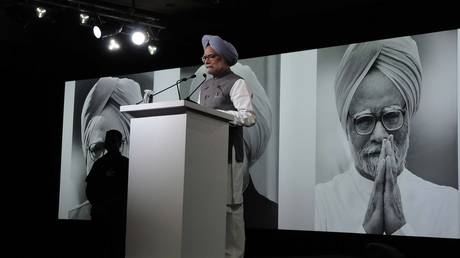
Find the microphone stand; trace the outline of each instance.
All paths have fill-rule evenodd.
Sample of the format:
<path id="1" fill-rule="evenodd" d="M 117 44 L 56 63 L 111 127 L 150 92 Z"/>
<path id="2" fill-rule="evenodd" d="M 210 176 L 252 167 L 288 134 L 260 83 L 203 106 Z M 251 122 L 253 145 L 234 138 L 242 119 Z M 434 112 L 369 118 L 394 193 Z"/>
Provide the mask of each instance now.
<path id="1" fill-rule="evenodd" d="M 183 82 L 188 80 L 189 79 L 194 78 L 197 76 L 194 74 L 186 78 L 183 78 L 179 80 L 174 84 L 160 91 L 155 93 L 156 94 L 151 95 L 152 98 L 157 95 L 175 86 L 177 87 L 177 89 L 179 100 L 181 99 L 179 87 L 179 84 Z"/>
<path id="2" fill-rule="evenodd" d="M 166 88 L 160 91 L 153 94 L 152 97 L 157 95 L 175 86 L 178 86 L 182 81 L 183 80 L 178 80 L 176 83 L 170 86 L 169 86 Z M 180 93 L 179 95 L 179 100 L 180 98 Z M 178 92 L 179 94 L 179 89 Z"/>
<path id="3" fill-rule="evenodd" d="M 182 81 L 186 81 L 184 80 L 179 80 L 176 82 L 176 86 L 178 95 L 178 99 L 181 100 L 180 89 L 179 90 L 179 85 L 181 82 Z"/>
<path id="4" fill-rule="evenodd" d="M 198 104 L 198 103 L 190 99 L 190 98 L 201 86 L 206 80 L 206 75 L 205 73 L 203 74 L 204 80 L 191 92 L 192 93 L 188 95 L 184 100 L 185 100 Z"/>

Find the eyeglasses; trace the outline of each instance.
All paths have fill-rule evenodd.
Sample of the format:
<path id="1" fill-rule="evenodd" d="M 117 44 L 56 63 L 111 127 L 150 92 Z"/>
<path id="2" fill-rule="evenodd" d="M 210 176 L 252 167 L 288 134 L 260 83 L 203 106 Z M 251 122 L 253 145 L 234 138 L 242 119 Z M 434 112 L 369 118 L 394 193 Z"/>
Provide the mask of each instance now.
<path id="1" fill-rule="evenodd" d="M 382 113 L 379 117 L 371 113 L 358 114 L 353 117 L 353 121 L 355 130 L 359 135 L 369 135 L 374 131 L 377 121 L 381 121 L 384 128 L 388 131 L 394 131 L 398 130 L 403 126 L 404 122 L 404 110 L 400 108 L 393 108 L 393 109 Z"/>
<path id="2" fill-rule="evenodd" d="M 220 55 L 214 54 L 211 54 L 207 55 L 202 56 L 202 57 L 201 59 L 203 63 L 205 63 L 207 59 L 214 59 L 218 57 Z"/>
<path id="3" fill-rule="evenodd" d="M 104 142 L 97 142 L 90 144 L 88 148 L 88 152 L 91 159 L 94 161 L 98 159 L 103 156 L 106 152 L 106 150 L 104 146 Z"/>
<path id="4" fill-rule="evenodd" d="M 100 141 L 98 142 L 96 142 L 89 145 L 88 150 L 87 148 L 90 158 L 94 161 L 95 161 L 104 155 L 107 151 L 104 145 L 104 142 Z M 124 137 L 121 142 L 121 147 L 120 151 L 123 151 L 124 145 L 126 141 L 126 140 Z"/>

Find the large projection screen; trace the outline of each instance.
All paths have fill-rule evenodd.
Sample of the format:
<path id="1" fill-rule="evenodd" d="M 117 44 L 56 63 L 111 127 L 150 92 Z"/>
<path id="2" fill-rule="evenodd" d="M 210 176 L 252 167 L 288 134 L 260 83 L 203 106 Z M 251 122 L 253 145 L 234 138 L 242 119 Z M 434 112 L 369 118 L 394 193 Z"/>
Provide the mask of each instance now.
<path id="1" fill-rule="evenodd" d="M 428 237 L 459 238 L 460 232 L 459 218 L 460 210 L 458 163 L 459 159 L 458 127 L 459 115 L 458 93 L 459 55 L 459 29 L 367 42 L 265 56 L 239 60 L 231 69 L 246 80 L 253 94 L 253 102 L 257 116 L 256 126 L 244 129 L 246 144 L 252 149 L 249 170 L 251 180 L 258 197 L 247 204 L 258 207 L 258 201 L 275 207 L 276 215 L 250 210 L 252 217 L 276 219 L 273 227 L 277 229 L 402 235 Z M 112 92 L 108 93 L 93 119 L 85 114 L 84 105 L 98 81 L 110 81 L 106 77 L 66 82 L 64 108 L 59 213 L 58 219 L 90 219 L 84 181 L 92 162 L 88 160 L 89 141 L 83 140 L 114 125 L 92 126 L 95 120 L 116 118 L 100 118 L 109 102 L 114 108 L 122 102 L 112 101 Z M 181 78 L 196 74 L 196 78 L 182 83 L 179 88 L 181 98 L 185 98 L 205 79 L 212 78 L 201 76 L 207 71 L 203 65 L 198 65 L 137 74 L 113 76 L 110 80 L 129 80 L 138 85 L 130 97 L 131 104 L 141 101 L 144 90 L 161 91 Z M 178 92 L 174 87 L 154 97 L 153 102 L 178 100 Z M 386 158 L 380 158 L 382 139 L 388 139 L 390 134 L 393 140 L 385 148 Z M 129 137 L 129 117 L 120 118 L 125 135 Z M 123 148 L 124 155 L 128 156 L 129 142 Z M 371 131 L 364 133 L 361 128 L 368 128 L 370 123 Z M 190 99 L 198 100 L 196 92 Z M 126 94 L 126 89 L 114 94 Z"/>

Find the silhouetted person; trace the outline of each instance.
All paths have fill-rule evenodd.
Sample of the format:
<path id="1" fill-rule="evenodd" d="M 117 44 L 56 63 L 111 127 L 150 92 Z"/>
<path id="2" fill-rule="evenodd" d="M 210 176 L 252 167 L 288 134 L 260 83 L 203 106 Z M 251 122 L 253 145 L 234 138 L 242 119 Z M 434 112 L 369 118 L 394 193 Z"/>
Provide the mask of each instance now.
<path id="1" fill-rule="evenodd" d="M 72 207 L 67 211 L 68 219 L 86 220 L 90 219 L 91 206 L 88 200 L 80 195 L 80 191 L 84 191 L 85 184 L 79 181 L 82 177 L 82 181 L 88 175 L 95 161 L 101 157 L 104 153 L 104 139 L 106 131 L 110 129 L 115 129 L 121 132 L 124 140 L 122 146 L 121 154 L 129 158 L 130 120 L 131 116 L 125 113 L 120 113 L 120 106 L 135 104 L 142 100 L 142 95 L 139 83 L 131 79 L 115 77 L 101 77 L 93 86 L 85 98 L 80 117 L 81 143 L 83 158 L 83 169 L 71 172 L 72 176 L 72 183 L 75 187 L 75 191 L 68 192 L 69 194 L 78 196 L 76 203 L 73 202 L 63 205 Z"/>
<path id="2" fill-rule="evenodd" d="M 129 159 L 121 155 L 120 148 L 122 144 L 122 134 L 116 130 L 110 130 L 106 132 L 104 146 L 107 151 L 102 157 L 95 161 L 86 180 L 87 184 L 86 193 L 88 199 L 91 204 L 91 219 L 93 223 L 96 235 L 98 256 L 114 258 L 119 257 L 124 257 L 124 243 L 126 220 L 126 213 L 127 191 L 128 167 Z"/>

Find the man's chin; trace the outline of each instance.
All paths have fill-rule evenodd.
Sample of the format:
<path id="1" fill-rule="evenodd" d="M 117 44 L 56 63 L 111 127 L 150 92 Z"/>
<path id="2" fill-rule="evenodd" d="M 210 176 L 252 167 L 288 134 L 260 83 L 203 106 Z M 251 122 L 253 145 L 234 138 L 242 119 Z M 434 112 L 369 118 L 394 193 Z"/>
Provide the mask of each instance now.
<path id="1" fill-rule="evenodd" d="M 377 174 L 378 158 L 380 157 L 377 155 L 376 154 L 374 158 L 373 156 L 375 155 L 370 155 L 362 162 L 361 163 L 361 169 L 358 169 L 363 176 L 369 179 L 374 180 Z"/>

